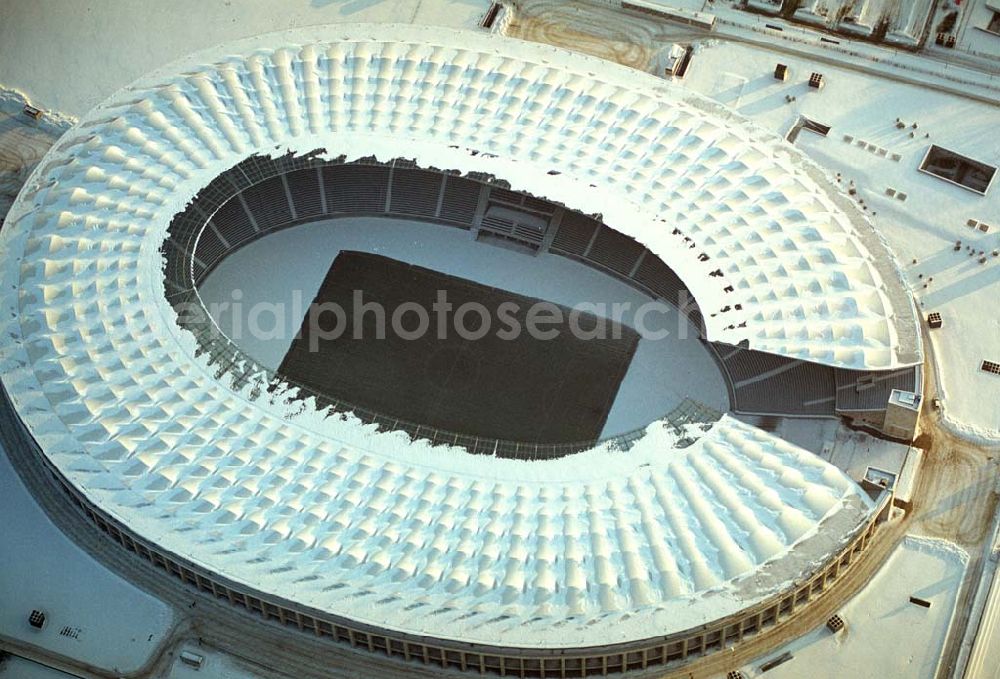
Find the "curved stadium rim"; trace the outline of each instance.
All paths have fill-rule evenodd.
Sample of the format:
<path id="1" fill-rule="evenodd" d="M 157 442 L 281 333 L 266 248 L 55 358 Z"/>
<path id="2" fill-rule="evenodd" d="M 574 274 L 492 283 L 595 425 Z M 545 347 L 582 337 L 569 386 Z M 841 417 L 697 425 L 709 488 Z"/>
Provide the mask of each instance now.
<path id="1" fill-rule="evenodd" d="M 167 550 L 143 537 L 117 518 L 105 512 L 62 475 L 21 420 L 4 385 L 0 383 L 0 442 L 9 452 L 21 475 L 27 464 L 59 488 L 91 523 L 114 540 L 121 547 L 180 580 L 184 584 L 274 621 L 341 644 L 392 659 L 472 673 L 526 678 L 606 676 L 611 673 L 658 668 L 669 669 L 690 659 L 715 653 L 787 623 L 804 607 L 821 598 L 859 563 L 892 505 L 893 493 L 883 492 L 869 516 L 830 558 L 764 601 L 728 617 L 673 634 L 596 647 L 537 649 L 493 646 L 422 636 L 366 625 L 261 592 Z"/>

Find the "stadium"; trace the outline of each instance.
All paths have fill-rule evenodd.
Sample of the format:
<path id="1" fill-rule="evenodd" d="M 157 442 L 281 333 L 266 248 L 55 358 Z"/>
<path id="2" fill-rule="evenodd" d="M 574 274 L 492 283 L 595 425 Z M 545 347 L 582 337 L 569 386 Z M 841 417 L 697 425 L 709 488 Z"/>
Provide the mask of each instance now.
<path id="1" fill-rule="evenodd" d="M 891 441 L 913 440 L 924 394 L 921 321 L 895 257 L 867 216 L 826 171 L 784 140 L 717 102 L 651 75 L 588 56 L 491 34 L 407 25 L 349 24 L 268 34 L 200 51 L 141 78 L 92 110 L 54 145 L 25 183 L 0 232 L 2 411 L 6 443 L 23 449 L 109 538 L 185 584 L 268 620 L 403 663 L 520 677 L 585 676 L 678 666 L 794 620 L 856 565 L 894 505 L 892 490 L 854 480 L 833 464 L 779 435 L 766 423 L 785 418 L 832 418 Z M 519 343 L 501 360 L 477 354 L 470 368 L 449 354 L 429 367 L 473 373 L 470 384 L 427 387 L 373 374 L 384 353 L 344 359 L 240 340 L 209 306 L 257 280 L 259 301 L 282 296 L 295 285 L 333 291 L 335 274 L 389 297 L 418 279 L 481 299 L 544 299 L 563 306 L 604 298 L 666 303 L 687 337 L 654 354 L 643 345 L 559 343 L 556 358 Z"/>

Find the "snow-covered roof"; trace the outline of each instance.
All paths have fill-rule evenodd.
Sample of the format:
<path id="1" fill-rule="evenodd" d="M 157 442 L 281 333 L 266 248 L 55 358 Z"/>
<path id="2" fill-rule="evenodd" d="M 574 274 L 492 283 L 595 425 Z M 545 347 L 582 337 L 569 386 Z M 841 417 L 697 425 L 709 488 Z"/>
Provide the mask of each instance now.
<path id="1" fill-rule="evenodd" d="M 69 136 L 86 146 L 67 151 L 80 162 L 41 173 L 60 180 L 47 197 L 70 196 L 81 217 L 91 193 L 102 195 L 99 210 L 112 195 L 128 196 L 157 225 L 223 169 L 256 152 L 290 148 L 304 152 L 322 148 L 331 156 L 396 158 L 405 153 L 427 166 L 491 172 L 519 189 L 603 215 L 605 223 L 646 245 L 682 277 L 704 312 L 708 339 L 834 366 L 877 370 L 921 363 L 919 323 L 909 295 L 890 254 L 860 210 L 796 149 L 718 104 L 651 75 L 549 47 L 485 34 L 416 27 L 341 26 L 265 36 L 200 53 L 151 75 L 105 103 Z"/>
<path id="2" fill-rule="evenodd" d="M 163 548 L 261 592 L 381 627 L 437 637 L 511 646 L 554 647 L 600 645 L 678 631 L 722 617 L 780 591 L 827 559 L 864 523 L 873 506 L 854 483 L 826 461 L 726 416 L 688 448 L 676 448 L 669 428 L 658 422 L 627 454 L 601 448 L 553 461 L 527 462 L 478 456 L 384 432 L 345 416 L 330 417 L 246 385 L 240 392 L 218 379 L 166 302 L 159 250 L 171 217 L 215 175 L 256 151 L 325 149 L 328 155 L 396 157 L 405 151 L 425 165 L 491 172 L 519 188 L 593 212 L 654 250 L 684 278 L 700 301 L 713 339 L 749 338 L 753 347 L 854 367 L 888 367 L 900 363 L 900 318 L 910 322 L 913 310 L 896 307 L 875 265 L 868 226 L 843 210 L 797 153 L 715 105 L 642 74 L 547 47 L 437 28 L 355 25 L 268 35 L 196 55 L 128 87 L 86 117 L 45 157 L 10 212 L 0 238 L 0 376 L 19 413 L 53 464 L 99 507 Z M 671 231 L 676 227 L 697 243 L 690 252 Z M 744 308 L 711 317 L 724 303 Z M 747 329 L 726 329 L 743 318 Z"/>

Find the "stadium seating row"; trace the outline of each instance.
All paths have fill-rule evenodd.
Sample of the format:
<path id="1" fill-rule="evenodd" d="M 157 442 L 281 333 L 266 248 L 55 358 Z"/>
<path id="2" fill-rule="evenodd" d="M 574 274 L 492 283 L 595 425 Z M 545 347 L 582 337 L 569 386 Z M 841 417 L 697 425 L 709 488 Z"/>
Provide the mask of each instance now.
<path id="1" fill-rule="evenodd" d="M 497 215 L 514 208 L 545 222 L 554 233 L 548 251 L 585 262 L 615 276 L 657 298 L 662 298 L 682 308 L 701 329 L 701 316 L 686 286 L 663 262 L 635 240 L 603 225 L 598 219 L 485 181 L 412 167 L 407 161 L 380 163 L 371 158 L 344 164 L 341 159 L 332 162 L 286 156 L 276 158 L 254 157 L 230 169 L 195 197 L 188 209 L 176 216 L 170 228 L 171 242 L 182 247 L 164 247 L 168 276 L 176 290 L 195 288 L 230 252 L 270 232 L 310 221 L 344 215 L 402 216 L 433 221 L 467 229 L 483 226 L 496 232 L 507 232 L 537 247 L 543 242 L 543 234 Z M 490 206 L 500 207 L 489 215 Z"/>

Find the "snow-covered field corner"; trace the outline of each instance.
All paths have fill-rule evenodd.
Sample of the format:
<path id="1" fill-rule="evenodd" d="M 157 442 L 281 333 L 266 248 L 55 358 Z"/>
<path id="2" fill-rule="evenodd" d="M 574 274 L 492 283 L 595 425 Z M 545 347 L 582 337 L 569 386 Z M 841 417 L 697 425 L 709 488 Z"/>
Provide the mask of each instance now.
<path id="1" fill-rule="evenodd" d="M 969 560 L 968 554 L 958 546 L 940 539 L 906 536 L 871 582 L 838 612 L 847 628 L 835 635 L 824 625 L 783 647 L 775 649 L 742 669 L 746 678 L 764 676 L 768 679 L 835 679 L 839 677 L 875 677 L 917 679 L 933 679 L 937 674 L 939 659 L 952 625 L 957 597 Z M 761 666 L 787 652 L 792 658 L 762 673 Z M 930 608 L 910 602 L 910 596 L 930 602 Z"/>

